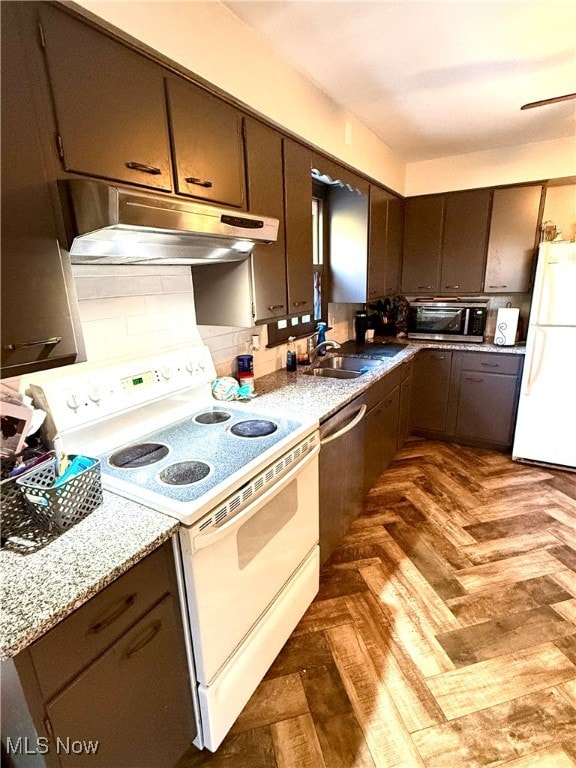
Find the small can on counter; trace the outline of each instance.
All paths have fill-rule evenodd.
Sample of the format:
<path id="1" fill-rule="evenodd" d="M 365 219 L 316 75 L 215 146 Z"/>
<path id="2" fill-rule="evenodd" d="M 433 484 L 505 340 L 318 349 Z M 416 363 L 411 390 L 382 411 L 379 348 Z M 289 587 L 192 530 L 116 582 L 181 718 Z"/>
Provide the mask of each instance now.
<path id="1" fill-rule="evenodd" d="M 241 387 L 242 386 L 249 386 L 251 393 L 254 393 L 255 386 L 254 382 L 253 363 L 253 356 L 249 354 L 237 356 L 237 379 Z"/>
<path id="2" fill-rule="evenodd" d="M 254 393 L 255 387 L 255 381 L 254 374 L 249 372 L 239 372 L 237 375 L 238 383 L 239 381 L 240 386 L 249 386 L 251 393 Z"/>

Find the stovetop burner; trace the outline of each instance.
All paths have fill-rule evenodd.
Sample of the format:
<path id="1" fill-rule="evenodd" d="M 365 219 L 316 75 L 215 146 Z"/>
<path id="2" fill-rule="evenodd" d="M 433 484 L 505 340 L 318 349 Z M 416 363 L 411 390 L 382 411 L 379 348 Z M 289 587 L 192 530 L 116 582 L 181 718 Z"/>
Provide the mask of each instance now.
<path id="1" fill-rule="evenodd" d="M 198 482 L 208 476 L 211 471 L 211 467 L 204 462 L 193 460 L 180 462 L 170 465 L 161 471 L 158 476 L 161 481 L 169 485 L 178 485 L 176 486 L 189 485 Z"/>
<path id="2" fill-rule="evenodd" d="M 194 419 L 195 422 L 203 425 L 218 424 L 227 421 L 232 418 L 232 414 L 224 410 L 218 409 L 215 409 L 198 414 Z"/>
<path id="3" fill-rule="evenodd" d="M 138 468 L 150 465 L 160 461 L 168 455 L 169 449 L 166 445 L 159 443 L 146 442 L 132 445 L 114 452 L 109 459 L 110 464 L 115 467 L 122 469 L 129 469 Z"/>
<path id="4" fill-rule="evenodd" d="M 238 422 L 230 428 L 230 432 L 236 436 L 250 438 L 267 436 L 273 434 L 278 429 L 278 425 L 272 421 L 261 419 L 253 419 Z"/>

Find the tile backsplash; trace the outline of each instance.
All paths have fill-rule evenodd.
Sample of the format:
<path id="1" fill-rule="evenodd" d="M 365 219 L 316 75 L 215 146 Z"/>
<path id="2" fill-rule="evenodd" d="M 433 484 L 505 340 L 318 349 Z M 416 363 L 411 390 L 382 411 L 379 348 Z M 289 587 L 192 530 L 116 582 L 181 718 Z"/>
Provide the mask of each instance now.
<path id="1" fill-rule="evenodd" d="M 88 362 L 102 362 L 132 354 L 147 354 L 195 340 L 200 336 L 210 349 L 219 375 L 234 375 L 236 355 L 248 353 L 254 355 L 254 368 L 256 378 L 284 367 L 286 359 L 286 344 L 267 349 L 267 326 L 244 328 L 221 326 L 196 326 L 196 319 L 191 271 L 188 266 L 140 265 L 73 265 L 73 271 Z M 352 336 L 355 305 L 333 304 L 329 306 L 329 320 L 332 327 L 328 337 L 343 342 Z M 252 349 L 253 335 L 258 337 L 260 349 L 256 351 Z"/>

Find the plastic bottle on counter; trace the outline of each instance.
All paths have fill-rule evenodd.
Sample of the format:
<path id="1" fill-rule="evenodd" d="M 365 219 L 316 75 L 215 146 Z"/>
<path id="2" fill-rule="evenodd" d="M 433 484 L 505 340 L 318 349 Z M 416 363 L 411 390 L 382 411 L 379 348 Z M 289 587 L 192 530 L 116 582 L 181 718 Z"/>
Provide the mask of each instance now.
<path id="1" fill-rule="evenodd" d="M 294 372 L 297 370 L 297 356 L 294 336 L 290 336 L 288 340 L 286 368 L 287 371 Z"/>
<path id="2" fill-rule="evenodd" d="M 327 324 L 324 322 L 319 322 L 317 326 L 317 337 L 316 346 L 326 341 L 326 332 Z M 326 349 L 327 348 L 323 347 L 317 351 L 317 356 L 326 356 Z"/>

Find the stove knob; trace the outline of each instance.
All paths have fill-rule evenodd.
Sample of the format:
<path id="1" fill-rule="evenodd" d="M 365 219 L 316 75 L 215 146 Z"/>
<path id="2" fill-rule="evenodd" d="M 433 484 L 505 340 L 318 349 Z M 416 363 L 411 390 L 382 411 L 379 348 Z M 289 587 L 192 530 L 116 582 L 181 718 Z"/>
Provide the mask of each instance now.
<path id="1" fill-rule="evenodd" d="M 204 371 L 205 369 L 205 365 L 203 361 L 199 361 L 198 364 L 198 368 L 200 371 Z"/>
<path id="2" fill-rule="evenodd" d="M 67 397 L 66 402 L 69 407 L 76 412 L 80 405 L 78 397 L 76 393 L 70 393 Z"/>
<path id="3" fill-rule="evenodd" d="M 195 373 L 194 372 L 194 367 L 193 360 L 192 362 L 191 360 L 186 363 L 186 370 L 191 374 Z"/>
<path id="4" fill-rule="evenodd" d="M 168 381 L 171 377 L 171 369 L 168 367 L 166 367 L 161 370 L 161 374 L 164 380 Z"/>
<path id="5" fill-rule="evenodd" d="M 93 402 L 97 404 L 99 403 L 101 399 L 101 395 L 99 389 L 96 387 L 92 387 L 89 391 L 88 396 L 89 394 L 89 399 Z"/>

